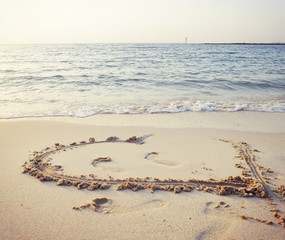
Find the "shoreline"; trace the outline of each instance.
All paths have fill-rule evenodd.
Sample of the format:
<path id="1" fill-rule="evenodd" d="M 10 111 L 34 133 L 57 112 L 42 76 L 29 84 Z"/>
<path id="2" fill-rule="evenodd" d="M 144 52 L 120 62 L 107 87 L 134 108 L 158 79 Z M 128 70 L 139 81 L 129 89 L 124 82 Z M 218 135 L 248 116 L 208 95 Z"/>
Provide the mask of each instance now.
<path id="1" fill-rule="evenodd" d="M 39 117 L 31 117 L 0 119 L 0 123 L 10 122 L 33 121 L 47 121 L 64 122 L 94 126 L 111 126 L 124 127 L 122 126 L 165 128 L 192 128 L 215 129 L 239 131 L 252 132 L 277 133 L 285 133 L 285 113 L 253 112 L 182 112 L 180 113 L 142 114 L 100 114 L 87 117 L 68 117 L 63 116 L 51 117 L 47 116 Z"/>
<path id="2" fill-rule="evenodd" d="M 281 239 L 285 237 L 285 230 L 278 221 L 285 212 L 285 205 L 283 199 L 269 197 L 265 198 L 255 197 L 253 192 L 244 192 L 249 195 L 245 198 L 231 193 L 225 195 L 217 194 L 217 184 L 212 180 L 212 193 L 207 186 L 207 179 L 220 180 L 232 176 L 242 176 L 243 172 L 257 182 L 261 178 L 275 197 L 277 188 L 285 183 L 284 149 L 285 137 L 284 114 L 266 113 L 240 113 L 193 113 L 138 115 L 99 115 L 84 119 L 74 118 L 57 118 L 0 120 L 0 150 L 2 154 L 0 174 L 1 187 L 0 228 L 0 237 L 4 239 L 68 239 L 72 238 L 83 239 L 105 238 L 112 239 L 139 239 L 143 236 L 149 239 L 199 239 L 203 238 L 222 239 L 259 239 L 270 238 Z M 43 176 L 53 176 L 56 181 L 40 181 L 31 174 L 20 174 L 24 169 L 23 165 L 28 167 L 29 159 L 37 162 L 35 166 L 43 170 Z M 134 136 L 144 136 L 144 145 L 124 142 Z M 109 182 L 114 186 L 104 190 L 96 189 L 99 182 L 104 184 Z M 193 178 L 184 192 L 179 181 Z M 148 184 L 158 184 L 169 177 L 172 181 L 161 183 L 162 191 Z M 145 185 L 145 189 L 133 191 L 135 178 L 138 184 Z M 119 183 L 122 190 L 118 192 L 116 179 L 128 179 Z M 66 180 L 83 184 L 72 188 Z M 83 182 L 89 181 L 90 173 L 93 180 L 85 186 Z M 240 144 L 241 149 L 231 142 L 223 141 L 233 141 Z M 171 184 L 175 185 L 173 189 L 164 189 Z M 254 159 L 247 164 L 244 159 Z M 38 160 L 48 165 L 40 166 Z M 143 182 L 147 176 L 151 182 Z M 201 182 L 205 187 L 198 186 Z M 120 139 L 114 140 L 114 135 Z M 85 144 L 90 141 L 95 144 Z M 101 182 L 97 179 L 107 179 Z M 227 187 L 232 187 L 229 181 Z"/>

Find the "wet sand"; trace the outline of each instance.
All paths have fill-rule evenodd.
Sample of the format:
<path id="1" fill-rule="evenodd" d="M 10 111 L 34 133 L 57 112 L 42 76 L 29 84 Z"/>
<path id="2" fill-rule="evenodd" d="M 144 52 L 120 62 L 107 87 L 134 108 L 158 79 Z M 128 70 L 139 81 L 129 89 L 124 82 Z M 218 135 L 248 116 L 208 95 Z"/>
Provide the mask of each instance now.
<path id="1" fill-rule="evenodd" d="M 139 116 L 106 116 L 107 120 L 102 121 L 102 116 L 85 119 L 21 119 L 0 121 L 1 179 L 0 195 L 1 211 L 0 239 L 92 239 L 96 238 L 101 239 L 210 239 L 281 239 L 285 237 L 284 217 L 285 209 L 284 195 L 285 173 L 285 129 L 280 121 L 285 119 L 282 114 L 261 113 L 253 124 L 254 116 L 241 114 L 226 114 L 219 120 L 218 115 L 188 114 L 166 116 L 170 119 L 165 124 L 162 115 L 141 116 L 140 121 L 135 121 Z M 243 123 L 247 118 L 252 131 L 245 131 Z M 195 128 L 194 121 L 200 117 L 203 124 Z M 220 122 L 213 123 L 216 129 L 210 128 L 208 123 L 215 120 Z M 233 122 L 227 123 L 231 117 Z M 204 116 L 210 116 L 206 121 Z"/>

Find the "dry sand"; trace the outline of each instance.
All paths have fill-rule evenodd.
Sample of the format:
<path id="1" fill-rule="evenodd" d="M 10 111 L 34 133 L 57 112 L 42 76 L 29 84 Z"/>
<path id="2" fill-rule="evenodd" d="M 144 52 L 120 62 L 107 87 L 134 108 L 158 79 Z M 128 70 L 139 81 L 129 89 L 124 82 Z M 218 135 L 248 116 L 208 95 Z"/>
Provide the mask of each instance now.
<path id="1" fill-rule="evenodd" d="M 139 115 L 101 115 L 84 119 L 68 118 L 17 119 L 0 121 L 0 149 L 1 155 L 0 184 L 0 239 L 200 239 L 285 239 L 285 230 L 282 226 L 282 216 L 285 212 L 285 204 L 280 185 L 285 185 L 285 114 L 255 113 L 198 113 Z M 104 141 L 110 136 L 116 136 L 120 139 L 114 141 Z M 132 136 L 143 137 L 125 142 Z M 24 170 L 23 163 L 27 170 L 27 174 L 20 173 Z M 99 189 L 92 191 L 92 186 L 96 185 Z M 228 176 L 241 176 L 232 179 Z M 165 190 L 154 190 L 160 188 Z"/>

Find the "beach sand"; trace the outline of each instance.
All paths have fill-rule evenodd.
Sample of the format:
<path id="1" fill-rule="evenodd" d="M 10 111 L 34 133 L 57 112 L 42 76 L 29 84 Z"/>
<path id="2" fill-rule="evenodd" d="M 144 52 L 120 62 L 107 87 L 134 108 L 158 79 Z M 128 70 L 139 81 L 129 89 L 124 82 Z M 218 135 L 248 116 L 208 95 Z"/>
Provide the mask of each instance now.
<path id="1" fill-rule="evenodd" d="M 285 184 L 285 114 L 272 113 L 235 112 L 237 113 L 197 113 L 134 115 L 100 115 L 87 118 L 37 118 L 0 120 L 0 184 L 0 239 L 285 239 L 285 229 L 281 214 L 285 214 L 284 190 L 280 186 Z"/>

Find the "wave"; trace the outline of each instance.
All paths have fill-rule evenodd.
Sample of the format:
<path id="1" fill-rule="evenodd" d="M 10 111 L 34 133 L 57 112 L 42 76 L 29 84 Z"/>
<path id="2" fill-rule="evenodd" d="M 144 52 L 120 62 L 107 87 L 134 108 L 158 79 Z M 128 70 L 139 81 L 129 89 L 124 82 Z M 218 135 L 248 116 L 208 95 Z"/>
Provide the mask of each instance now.
<path id="1" fill-rule="evenodd" d="M 35 104 L 33 108 L 26 107 L 26 111 L 24 105 L 20 113 L 16 111 L 11 111 L 12 108 L 7 107 L 6 110 L 1 113 L 0 118 L 10 118 L 33 117 L 69 116 L 72 117 L 87 117 L 99 114 L 169 114 L 185 112 L 230 112 L 247 111 L 258 112 L 285 113 L 285 101 L 281 102 L 271 101 L 273 102 L 262 102 L 258 103 L 250 102 L 233 102 L 187 101 L 176 101 L 163 104 L 134 105 L 128 104 L 93 105 L 84 103 L 75 105 L 73 104 L 64 104 L 60 107 L 58 102 L 49 103 L 49 107 L 44 110 Z M 57 106 L 57 110 L 54 109 L 53 104 Z M 6 101 L 5 104 L 9 104 Z"/>
<path id="2" fill-rule="evenodd" d="M 85 117 L 98 114 L 145 114 L 168 113 L 193 112 L 228 112 L 247 111 L 270 112 L 285 112 L 285 102 L 251 103 L 233 102 L 229 103 L 223 102 L 209 102 L 197 101 L 193 102 L 187 101 L 182 102 L 174 102 L 163 105 L 159 104 L 147 105 L 124 105 L 104 106 L 88 107 L 90 106 L 81 107 L 72 111 L 70 111 L 68 115 L 78 117 Z"/>
<path id="3" fill-rule="evenodd" d="M 85 117 L 97 114 L 141 114 L 191 112 L 223 112 L 246 111 L 285 112 L 285 105 L 284 58 L 285 48 L 272 46 L 260 47 L 250 46 L 246 47 L 218 45 L 144 44 L 85 44 L 81 45 L 30 45 L 24 46 L 16 45 L 12 47 L 0 46 L 5 55 L 0 65 L 0 118 L 9 117 L 44 116 L 68 116 Z"/>

